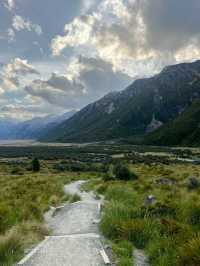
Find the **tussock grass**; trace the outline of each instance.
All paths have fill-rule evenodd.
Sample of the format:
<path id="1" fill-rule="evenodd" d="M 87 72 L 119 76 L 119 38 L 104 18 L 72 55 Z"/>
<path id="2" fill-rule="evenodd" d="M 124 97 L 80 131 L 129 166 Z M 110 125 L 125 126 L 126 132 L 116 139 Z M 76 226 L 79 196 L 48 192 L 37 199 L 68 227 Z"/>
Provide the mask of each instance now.
<path id="1" fill-rule="evenodd" d="M 65 195 L 63 189 L 63 185 L 74 180 L 93 178 L 97 174 L 93 173 L 82 173 L 70 172 L 58 173 L 53 170 L 50 163 L 46 162 L 41 162 L 41 168 L 40 172 L 34 173 L 29 169 L 31 164 L 14 166 L 11 164 L 8 165 L 0 164 L 0 265 L 4 265 L 8 266 L 12 265 L 23 256 L 23 250 L 37 243 L 43 239 L 45 235 L 50 234 L 43 224 L 43 215 L 50 205 L 57 206 L 66 201 L 73 202 L 80 200 L 79 195 Z"/>
<path id="2" fill-rule="evenodd" d="M 149 257 L 151 266 L 195 266 L 200 265 L 199 253 L 200 247 L 199 232 L 200 234 L 200 209 L 199 205 L 200 199 L 199 189 L 189 191 L 187 187 L 187 181 L 190 176 L 195 176 L 198 180 L 200 177 L 200 166 L 188 165 L 152 165 L 148 166 L 143 164 L 131 166 L 138 175 L 138 180 L 133 182 L 113 181 L 104 181 L 101 185 L 107 188 L 103 191 L 106 201 L 103 217 L 101 223 L 101 229 L 104 234 L 115 243 L 127 241 L 137 248 L 145 249 Z M 172 184 L 166 185 L 155 183 L 159 178 L 167 178 L 174 181 Z M 157 201 L 152 204 L 146 206 L 145 201 L 148 195 L 154 195 Z M 118 255 L 119 261 L 119 265 L 129 265 L 129 257 L 123 257 L 120 261 L 120 252 Z"/>
<path id="3" fill-rule="evenodd" d="M 181 247 L 180 248 L 180 254 L 178 260 L 178 265 L 181 266 L 193 266 L 200 265 L 200 234 L 198 234 L 187 242 Z"/>
<path id="4" fill-rule="evenodd" d="M 16 260 L 20 258 L 20 256 L 22 253 L 23 249 L 21 236 L 19 232 L 17 232 L 16 228 L 14 228 L 10 230 L 4 235 L 0 236 L 0 261 L 2 264 L 0 265 L 5 265 L 2 263 L 6 262 L 6 265 L 12 265 Z"/>
<path id="5" fill-rule="evenodd" d="M 77 202 L 81 200 L 81 198 L 78 194 L 74 194 L 70 196 L 69 201 L 71 203 Z"/>
<path id="6" fill-rule="evenodd" d="M 132 259 L 133 253 L 133 248 L 131 243 L 127 241 L 124 240 L 117 243 L 113 244 L 112 249 L 116 257 L 117 262 L 118 266 L 133 266 L 133 257 Z"/>

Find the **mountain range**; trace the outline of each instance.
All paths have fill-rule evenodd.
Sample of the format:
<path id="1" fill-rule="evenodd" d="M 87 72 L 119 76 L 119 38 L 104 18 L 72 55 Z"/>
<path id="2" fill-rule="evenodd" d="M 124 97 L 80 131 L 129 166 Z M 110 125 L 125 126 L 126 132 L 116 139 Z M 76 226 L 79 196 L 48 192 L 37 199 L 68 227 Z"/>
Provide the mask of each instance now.
<path id="1" fill-rule="evenodd" d="M 158 74 L 149 78 L 139 79 L 133 82 L 129 87 L 122 91 L 110 93 L 101 99 L 87 106 L 68 119 L 49 130 L 40 140 L 44 141 L 61 142 L 92 142 L 131 137 L 132 139 L 140 137 L 143 142 L 140 143 L 162 145 L 177 145 L 181 144 L 194 145 L 198 145 L 199 141 L 195 139 L 199 136 L 200 114 L 199 116 L 200 92 L 200 60 L 192 63 L 184 63 L 166 67 Z"/>
<path id="2" fill-rule="evenodd" d="M 74 115 L 75 111 L 70 111 L 60 115 L 51 115 L 43 117 L 37 117 L 27 121 L 18 121 L 11 119 L 0 119 L 0 139 L 37 139 L 47 134 L 48 131 L 53 129 L 56 126 L 69 118 Z"/>
<path id="3" fill-rule="evenodd" d="M 88 105 L 78 112 L 72 111 L 59 115 L 40 117 L 24 122 L 16 121 L 9 119 L 0 119 L 0 139 L 35 139 L 46 142 L 91 142 L 111 140 L 132 140 L 130 141 L 137 144 L 158 145 L 177 145 L 200 146 L 200 60 L 192 63 L 184 63 L 165 67 L 161 72 L 153 77 L 135 80 L 128 88 L 119 92 L 112 92 L 95 102 Z"/>

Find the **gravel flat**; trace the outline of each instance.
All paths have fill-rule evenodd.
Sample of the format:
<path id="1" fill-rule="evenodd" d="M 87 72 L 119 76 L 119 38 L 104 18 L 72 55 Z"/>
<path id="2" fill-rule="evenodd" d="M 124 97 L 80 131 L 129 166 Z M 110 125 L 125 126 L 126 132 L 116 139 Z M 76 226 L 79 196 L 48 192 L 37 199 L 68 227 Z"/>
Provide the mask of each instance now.
<path id="1" fill-rule="evenodd" d="M 65 186 L 64 190 L 67 193 L 80 195 L 82 200 L 79 202 L 65 205 L 61 208 L 52 216 L 49 214 L 46 215 L 46 221 L 50 229 L 52 229 L 52 236 L 48 237 L 41 243 L 17 265 L 30 266 L 101 266 L 105 265 L 103 259 L 100 254 L 100 250 L 103 249 L 96 221 L 100 218 L 100 210 L 99 205 L 100 201 L 95 199 L 93 194 L 80 191 L 80 187 L 86 181 L 77 181 Z"/>

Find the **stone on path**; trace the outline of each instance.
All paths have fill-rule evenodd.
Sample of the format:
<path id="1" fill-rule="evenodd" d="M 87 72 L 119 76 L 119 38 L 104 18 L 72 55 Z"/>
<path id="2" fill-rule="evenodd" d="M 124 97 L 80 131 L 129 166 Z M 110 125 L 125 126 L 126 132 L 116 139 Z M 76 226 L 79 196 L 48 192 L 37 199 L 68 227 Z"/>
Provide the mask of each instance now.
<path id="1" fill-rule="evenodd" d="M 142 250 L 135 249 L 133 253 L 134 261 L 134 266 L 150 266 L 148 262 L 148 260 L 146 256 Z"/>

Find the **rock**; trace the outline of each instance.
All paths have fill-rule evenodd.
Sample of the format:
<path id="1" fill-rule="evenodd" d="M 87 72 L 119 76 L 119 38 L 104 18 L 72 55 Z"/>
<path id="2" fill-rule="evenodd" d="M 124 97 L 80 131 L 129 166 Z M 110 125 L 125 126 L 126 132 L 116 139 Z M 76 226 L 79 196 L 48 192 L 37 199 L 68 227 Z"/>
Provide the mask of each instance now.
<path id="1" fill-rule="evenodd" d="M 176 182 L 173 180 L 168 178 L 162 177 L 156 180 L 156 184 L 163 185 L 172 185 Z"/>
<path id="2" fill-rule="evenodd" d="M 156 197 L 154 195 L 151 195 L 147 196 L 147 197 L 145 201 L 145 205 L 148 206 L 152 205 L 156 203 Z"/>

